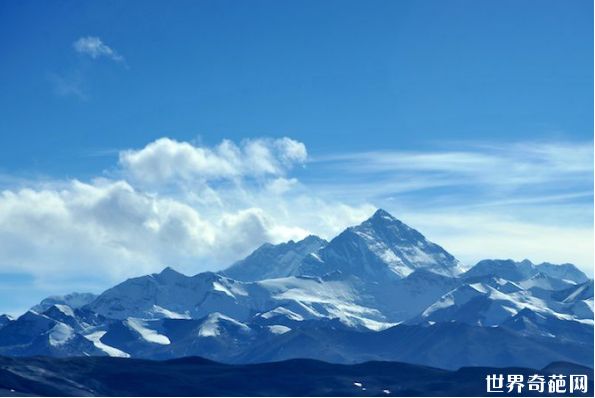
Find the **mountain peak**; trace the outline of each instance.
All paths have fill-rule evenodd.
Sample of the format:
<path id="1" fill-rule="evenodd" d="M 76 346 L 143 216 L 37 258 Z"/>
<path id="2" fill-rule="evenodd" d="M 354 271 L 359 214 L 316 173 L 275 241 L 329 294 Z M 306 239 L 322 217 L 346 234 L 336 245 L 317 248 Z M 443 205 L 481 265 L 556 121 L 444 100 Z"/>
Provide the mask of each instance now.
<path id="1" fill-rule="evenodd" d="M 394 228 L 398 228 L 405 231 L 414 231 L 420 235 L 418 231 L 417 231 L 398 219 L 388 212 L 382 209 L 378 209 L 374 214 L 360 225 L 369 224 L 382 227 L 388 226 L 392 226 Z"/>
<path id="2" fill-rule="evenodd" d="M 181 277 L 187 277 L 187 276 L 177 271 L 171 267 L 167 265 L 160 273 L 156 274 L 153 274 L 160 280 L 168 280 L 177 279 Z"/>
<path id="3" fill-rule="evenodd" d="M 314 235 L 310 234 L 301 240 L 296 243 L 327 243 L 326 240 L 323 239 L 316 235 Z"/>
<path id="4" fill-rule="evenodd" d="M 397 219 L 388 212 L 385 210 L 380 208 L 376 210 L 376 211 L 370 218 L 370 220 L 378 220 L 382 219 L 392 221 L 398 221 Z"/>
<path id="5" fill-rule="evenodd" d="M 374 215 L 359 225 L 348 228 L 336 237 L 325 247 L 318 252 L 314 260 L 307 259 L 301 269 L 303 274 L 321 276 L 339 270 L 345 275 L 354 275 L 362 278 L 383 279 L 387 277 L 400 279 L 419 269 L 426 269 L 439 274 L 453 276 L 462 272 L 461 264 L 450 254 L 441 247 L 427 240 L 421 233 L 402 222 L 383 209 L 378 209 Z"/>
<path id="6" fill-rule="evenodd" d="M 174 274 L 181 274 L 170 266 L 166 266 L 159 274 L 161 275 Z"/>
<path id="7" fill-rule="evenodd" d="M 258 248 L 246 258 L 235 263 L 220 273 L 223 275 L 241 281 L 253 281 L 291 276 L 297 275 L 297 271 L 303 260 L 309 255 L 316 252 L 328 244 L 326 240 L 314 235 L 310 235 L 299 241 L 291 241 L 275 245 L 269 243 L 263 245 Z"/>
<path id="8" fill-rule="evenodd" d="M 357 229 L 366 228 L 370 226 L 376 230 L 381 230 L 390 229 L 404 236 L 408 236 L 408 239 L 417 240 L 425 239 L 423 235 L 418 231 L 412 228 L 383 209 L 378 209 L 371 217 L 358 226 L 352 228 Z"/>

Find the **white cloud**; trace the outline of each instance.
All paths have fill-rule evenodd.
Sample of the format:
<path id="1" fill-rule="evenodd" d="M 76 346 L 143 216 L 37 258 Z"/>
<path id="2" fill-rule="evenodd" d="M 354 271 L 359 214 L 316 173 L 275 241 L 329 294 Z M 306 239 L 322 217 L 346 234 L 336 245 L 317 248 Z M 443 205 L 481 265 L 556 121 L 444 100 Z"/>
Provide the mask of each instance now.
<path id="1" fill-rule="evenodd" d="M 75 41 L 73 44 L 74 49 L 79 53 L 87 55 L 94 59 L 105 57 L 114 61 L 119 62 L 124 62 L 124 58 L 113 49 L 106 45 L 99 37 L 91 36 L 82 37 Z"/>
<path id="2" fill-rule="evenodd" d="M 261 139 L 245 140 L 239 145 L 227 140 L 212 148 L 193 145 L 187 142 L 181 142 L 167 138 L 161 138 L 138 150 L 128 150 L 120 153 L 119 162 L 124 171 L 135 180 L 142 183 L 155 184 L 165 184 L 180 181 L 200 180 L 204 181 L 241 178 L 248 177 L 281 176 L 294 166 L 306 162 L 307 152 L 304 144 L 285 137 L 280 139 Z"/>
<path id="3" fill-rule="evenodd" d="M 2 264 L 30 272 L 38 276 L 53 278 L 66 275 L 75 276 L 87 275 L 100 277 L 105 274 L 112 277 L 130 276 L 130 266 L 136 267 L 136 271 L 148 270 L 158 262 L 181 261 L 203 255 L 217 239 L 215 229 L 192 208 L 174 200 L 157 198 L 137 192 L 124 181 L 100 181 L 90 184 L 74 181 L 61 189 L 3 191 L 0 197 L 0 249 L 3 253 Z"/>

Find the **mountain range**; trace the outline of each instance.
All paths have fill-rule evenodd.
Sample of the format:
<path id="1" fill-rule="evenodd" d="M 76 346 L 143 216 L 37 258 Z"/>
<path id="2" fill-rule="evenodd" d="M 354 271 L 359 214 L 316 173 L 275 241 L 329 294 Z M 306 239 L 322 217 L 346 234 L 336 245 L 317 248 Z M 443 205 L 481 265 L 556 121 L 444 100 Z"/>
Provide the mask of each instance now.
<path id="1" fill-rule="evenodd" d="M 399 361 L 450 369 L 466 366 L 488 366 L 542 368 L 555 361 L 564 361 L 593 367 L 593 281 L 572 264 L 534 264 L 528 260 L 483 260 L 472 266 L 464 265 L 443 248 L 382 209 L 361 224 L 347 229 L 330 241 L 314 236 L 277 245 L 265 244 L 244 259 L 219 272 L 205 272 L 189 277 L 168 267 L 159 273 L 129 279 L 97 295 L 77 293 L 47 298 L 16 319 L 0 315 L 0 356 L 107 356 L 158 359 L 198 356 L 227 363 L 244 364 L 307 358 L 345 364 L 373 361 Z"/>

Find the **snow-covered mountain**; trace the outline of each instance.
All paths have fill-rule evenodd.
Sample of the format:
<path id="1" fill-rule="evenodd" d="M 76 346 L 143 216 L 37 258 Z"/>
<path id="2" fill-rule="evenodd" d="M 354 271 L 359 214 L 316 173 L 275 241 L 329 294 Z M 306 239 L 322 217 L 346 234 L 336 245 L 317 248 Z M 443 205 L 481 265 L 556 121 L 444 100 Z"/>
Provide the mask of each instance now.
<path id="1" fill-rule="evenodd" d="M 254 282 L 241 282 L 214 273 L 206 272 L 190 277 L 177 272 L 168 267 L 160 273 L 130 279 L 99 295 L 97 299 L 84 308 L 108 318 L 117 319 L 139 318 L 144 319 L 198 319 L 216 312 L 243 322 L 251 319 L 256 315 L 282 308 L 304 319 L 337 318 L 352 326 L 367 326 L 373 328 L 389 327 L 385 317 L 375 309 L 363 306 L 359 291 L 347 280 L 322 280 L 321 278 L 301 276 L 271 279 Z"/>
<path id="2" fill-rule="evenodd" d="M 265 243 L 246 258 L 237 262 L 225 270 L 220 273 L 226 276 L 239 281 L 257 281 L 267 279 L 280 278 L 299 275 L 299 269 L 305 257 L 316 252 L 327 245 L 328 241 L 313 235 L 311 235 L 298 242 L 291 241 L 277 245 Z"/>
<path id="3" fill-rule="evenodd" d="M 535 264 L 526 259 L 520 262 L 517 262 L 510 260 L 482 260 L 464 274 L 464 277 L 490 276 L 500 277 L 512 281 L 517 282 L 526 280 L 538 274 L 549 277 L 553 280 L 557 280 L 571 284 L 583 283 L 590 279 L 575 266 L 571 264 L 565 264 L 557 265 L 549 263 Z"/>
<path id="4" fill-rule="evenodd" d="M 299 270 L 299 274 L 321 276 L 338 271 L 345 274 L 357 276 L 367 280 L 400 279 L 419 269 L 423 269 L 443 275 L 452 276 L 460 274 L 463 270 L 462 264 L 453 256 L 438 245 L 427 240 L 422 234 L 398 220 L 383 210 L 378 210 L 371 218 L 357 226 L 348 228 L 332 240 L 328 245 L 317 252 L 306 257 Z"/>
<path id="5" fill-rule="evenodd" d="M 0 329 L 0 355 L 30 356 L 35 355 L 58 356 L 105 355 L 102 351 L 98 350 L 93 344 L 80 333 L 75 332 L 74 328 L 65 323 L 55 320 L 44 314 L 40 314 L 29 311 Z"/>
<path id="6" fill-rule="evenodd" d="M 104 355 L 124 357 L 169 358 L 194 355 L 226 362 L 244 363 L 305 357 L 345 363 L 374 359 L 411 361 L 436 366 L 458 365 L 541 366 L 556 359 L 592 365 L 593 333 L 593 281 L 572 265 L 534 264 L 527 260 L 483 260 L 468 269 L 450 254 L 383 210 L 379 210 L 362 224 L 347 229 L 329 242 L 313 236 L 298 242 L 262 246 L 249 256 L 219 273 L 209 272 L 188 276 L 167 267 L 160 273 L 129 279 L 98 295 L 76 294 L 48 298 L 17 319 L 0 317 L 0 355 Z"/>
<path id="7" fill-rule="evenodd" d="M 73 309 L 79 308 L 90 303 L 95 300 L 97 296 L 91 293 L 82 293 L 76 292 L 68 294 L 61 296 L 51 296 L 43 300 L 38 304 L 30 309 L 40 313 L 45 311 L 54 305 L 58 304 L 61 305 L 65 305 Z"/>

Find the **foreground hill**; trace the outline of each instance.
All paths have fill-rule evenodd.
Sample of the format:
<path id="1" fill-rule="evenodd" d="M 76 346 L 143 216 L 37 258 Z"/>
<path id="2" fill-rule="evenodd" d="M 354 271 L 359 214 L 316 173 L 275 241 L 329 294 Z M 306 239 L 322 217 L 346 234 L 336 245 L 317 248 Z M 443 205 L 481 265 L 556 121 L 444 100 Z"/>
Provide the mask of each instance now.
<path id="1" fill-rule="evenodd" d="M 546 376 L 553 374 L 586 374 L 589 378 L 588 392 L 582 396 L 593 396 L 593 370 L 568 363 L 556 363 L 539 370 L 526 368 L 464 368 L 454 371 L 395 362 L 370 362 L 353 365 L 340 365 L 305 359 L 250 365 L 227 365 L 195 357 L 161 361 L 99 357 L 85 357 L 61 359 L 55 358 L 0 358 L 0 394 L 11 396 L 33 395 L 52 396 L 326 396 L 486 396 L 486 375 L 496 373 L 530 375 L 537 373 Z"/>

